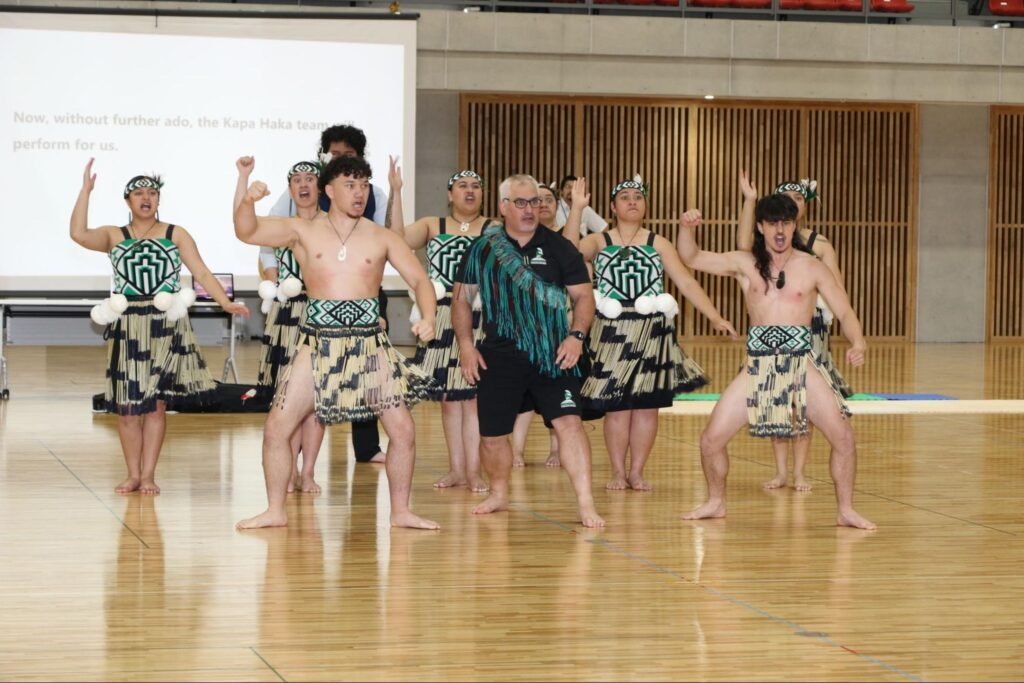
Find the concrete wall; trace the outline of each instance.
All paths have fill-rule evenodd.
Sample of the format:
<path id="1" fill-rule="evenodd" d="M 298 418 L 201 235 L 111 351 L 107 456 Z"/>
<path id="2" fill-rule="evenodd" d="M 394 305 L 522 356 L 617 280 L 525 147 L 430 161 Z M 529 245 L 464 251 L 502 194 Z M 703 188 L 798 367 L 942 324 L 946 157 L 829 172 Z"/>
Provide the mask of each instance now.
<path id="1" fill-rule="evenodd" d="M 923 105 L 920 109 L 920 178 L 917 340 L 921 342 L 980 342 L 985 340 L 986 265 L 989 155 L 989 108 L 984 106 Z"/>
<path id="2" fill-rule="evenodd" d="M 513 13 L 469 13 L 423 9 L 418 25 L 418 88 L 431 90 L 585 94 L 742 97 L 974 103 L 1024 103 L 1024 30 L 970 27 L 763 21 Z"/>

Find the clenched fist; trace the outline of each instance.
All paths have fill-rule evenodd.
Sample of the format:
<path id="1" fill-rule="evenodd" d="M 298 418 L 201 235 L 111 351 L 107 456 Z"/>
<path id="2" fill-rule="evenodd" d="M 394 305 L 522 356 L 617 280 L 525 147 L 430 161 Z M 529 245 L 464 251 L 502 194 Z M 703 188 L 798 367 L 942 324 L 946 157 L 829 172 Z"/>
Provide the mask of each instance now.
<path id="1" fill-rule="evenodd" d="M 254 204 L 271 193 L 264 182 L 260 181 L 254 181 L 249 187 L 246 195 L 246 199 Z"/>

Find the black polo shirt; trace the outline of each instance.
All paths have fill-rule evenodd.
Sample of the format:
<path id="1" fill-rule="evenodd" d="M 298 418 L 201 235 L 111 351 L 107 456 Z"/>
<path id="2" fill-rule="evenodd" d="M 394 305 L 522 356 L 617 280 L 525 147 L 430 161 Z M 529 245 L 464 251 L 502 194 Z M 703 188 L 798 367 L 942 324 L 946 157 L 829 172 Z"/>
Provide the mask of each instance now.
<path id="1" fill-rule="evenodd" d="M 504 233 L 504 239 L 508 240 L 522 256 L 524 263 L 543 280 L 561 287 L 591 283 L 590 277 L 582 256 L 575 246 L 561 235 L 540 224 L 533 236 L 524 247 Z M 514 341 L 498 335 L 496 322 L 485 317 L 483 321 L 484 339 L 480 344 L 492 350 L 516 351 Z M 459 267 L 455 280 L 466 285 L 474 285 L 479 283 L 466 280 L 466 266 L 470 253 L 475 253 L 479 259 L 484 255 L 483 249 L 467 253 Z"/>

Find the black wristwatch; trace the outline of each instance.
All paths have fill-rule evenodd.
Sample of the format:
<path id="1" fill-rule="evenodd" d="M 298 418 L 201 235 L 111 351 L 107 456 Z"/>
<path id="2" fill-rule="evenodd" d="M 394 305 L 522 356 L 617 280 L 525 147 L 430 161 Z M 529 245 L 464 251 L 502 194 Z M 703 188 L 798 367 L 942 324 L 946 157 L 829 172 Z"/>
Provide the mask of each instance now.
<path id="1" fill-rule="evenodd" d="M 575 330 L 571 330 L 568 335 L 577 339 L 582 342 L 586 341 L 585 340 L 586 336 L 583 331 Z"/>

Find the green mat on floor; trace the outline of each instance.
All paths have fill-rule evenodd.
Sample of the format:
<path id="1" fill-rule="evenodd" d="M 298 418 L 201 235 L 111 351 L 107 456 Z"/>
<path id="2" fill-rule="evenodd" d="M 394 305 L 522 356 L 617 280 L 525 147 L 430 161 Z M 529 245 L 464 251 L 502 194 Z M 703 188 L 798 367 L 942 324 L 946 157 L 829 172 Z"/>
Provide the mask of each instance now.
<path id="1" fill-rule="evenodd" d="M 716 401 L 720 398 L 720 394 L 714 393 L 683 393 L 675 396 L 673 400 L 682 401 Z"/>
<path id="2" fill-rule="evenodd" d="M 863 401 L 883 401 L 887 400 L 886 398 L 879 396 L 871 394 L 861 393 L 855 393 L 846 400 Z"/>

